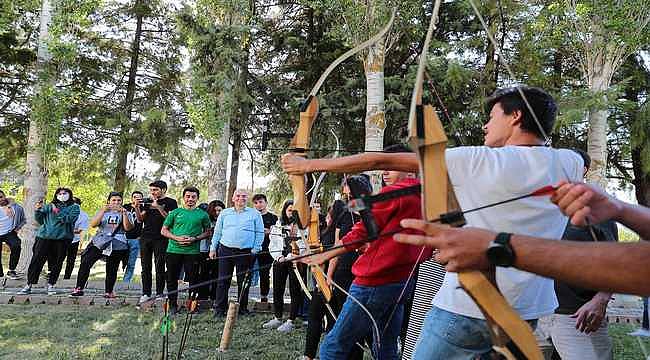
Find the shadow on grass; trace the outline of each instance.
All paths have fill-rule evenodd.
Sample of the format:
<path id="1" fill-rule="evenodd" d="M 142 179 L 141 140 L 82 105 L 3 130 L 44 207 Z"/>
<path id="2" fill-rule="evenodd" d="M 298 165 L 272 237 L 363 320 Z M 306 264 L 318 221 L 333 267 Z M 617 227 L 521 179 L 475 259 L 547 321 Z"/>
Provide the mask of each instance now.
<path id="1" fill-rule="evenodd" d="M 162 339 L 159 327 L 161 313 L 143 312 L 129 306 L 118 308 L 94 306 L 0 305 L 0 359 L 153 359 L 160 358 Z M 305 334 L 303 327 L 287 335 L 262 329 L 261 324 L 268 319 L 269 315 L 255 315 L 239 318 L 236 327 L 230 350 L 224 354 L 217 351 L 223 328 L 223 320 L 213 321 L 210 311 L 194 316 L 183 359 L 297 359 L 302 354 Z M 185 318 L 184 313 L 177 316 L 170 338 L 170 357 L 175 359 Z"/>

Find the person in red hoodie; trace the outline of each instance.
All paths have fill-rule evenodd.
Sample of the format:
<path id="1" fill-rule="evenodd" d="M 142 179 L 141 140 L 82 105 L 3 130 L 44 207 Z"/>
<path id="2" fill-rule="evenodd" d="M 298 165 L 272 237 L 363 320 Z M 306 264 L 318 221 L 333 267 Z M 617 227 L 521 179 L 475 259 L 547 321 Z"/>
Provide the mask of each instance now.
<path id="1" fill-rule="evenodd" d="M 379 237 L 366 245 L 362 240 L 369 238 L 363 221 L 356 223 L 351 230 L 342 240 L 345 247 L 312 256 L 301 260 L 309 264 L 319 264 L 349 251 L 355 251 L 363 246 L 365 250 L 352 267 L 352 272 L 355 278 L 350 288 L 350 293 L 332 330 L 327 334 L 320 347 L 320 360 L 345 359 L 356 343 L 372 336 L 374 344 L 373 357 L 377 359 L 398 359 L 398 350 L 397 341 L 403 318 L 405 295 L 413 285 L 413 281 L 409 277 L 416 262 L 421 262 L 431 257 L 431 249 L 397 243 L 391 235 L 401 230 L 400 221 L 406 218 L 421 218 L 420 192 L 372 204 L 372 214 L 379 230 Z M 383 193 L 420 184 L 413 173 L 390 171 L 385 171 L 383 177 L 387 185 L 379 193 Z M 372 319 L 358 303 L 359 301 L 372 315 Z"/>

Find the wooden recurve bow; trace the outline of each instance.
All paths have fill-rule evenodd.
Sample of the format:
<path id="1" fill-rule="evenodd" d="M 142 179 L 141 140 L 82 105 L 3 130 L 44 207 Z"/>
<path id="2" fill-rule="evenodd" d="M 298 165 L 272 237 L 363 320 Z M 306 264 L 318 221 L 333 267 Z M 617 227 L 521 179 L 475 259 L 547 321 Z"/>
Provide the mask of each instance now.
<path id="1" fill-rule="evenodd" d="M 420 58 L 409 114 L 409 141 L 418 158 L 422 185 L 422 195 L 423 215 L 426 220 L 430 221 L 459 208 L 454 192 L 448 177 L 445 159 L 447 139 L 444 129 L 432 105 L 422 103 L 423 80 L 427 61 L 427 53 L 437 21 L 441 0 L 436 0 L 431 21 L 429 26 Z M 543 357 L 529 324 L 521 319 L 498 290 L 493 276 L 477 271 L 468 271 L 457 274 L 460 284 L 475 302 L 485 316 L 490 332 L 494 349 L 508 359 L 517 359 L 506 345 L 512 341 L 520 351 L 524 358 L 536 360 Z"/>

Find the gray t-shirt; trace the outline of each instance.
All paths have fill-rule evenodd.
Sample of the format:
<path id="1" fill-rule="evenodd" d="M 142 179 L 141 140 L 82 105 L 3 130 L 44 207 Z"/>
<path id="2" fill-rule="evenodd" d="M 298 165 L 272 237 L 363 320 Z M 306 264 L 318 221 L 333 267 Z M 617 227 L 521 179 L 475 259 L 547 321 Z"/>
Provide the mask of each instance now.
<path id="1" fill-rule="evenodd" d="M 115 211 L 108 211 L 104 213 L 104 214 L 100 223 L 98 231 L 100 231 L 108 235 L 112 234 L 115 230 L 122 222 L 122 213 Z M 112 243 L 112 250 L 124 250 L 128 249 L 128 244 L 123 226 L 115 233 Z M 126 213 L 132 223 L 134 221 L 133 217 L 131 213 Z"/>

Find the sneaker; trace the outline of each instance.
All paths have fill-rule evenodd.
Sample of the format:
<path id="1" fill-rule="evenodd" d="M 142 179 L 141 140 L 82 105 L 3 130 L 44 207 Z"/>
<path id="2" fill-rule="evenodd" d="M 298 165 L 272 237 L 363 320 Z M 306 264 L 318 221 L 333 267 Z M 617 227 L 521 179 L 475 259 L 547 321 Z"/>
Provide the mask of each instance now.
<path id="1" fill-rule="evenodd" d="M 282 325 L 283 323 L 282 321 L 275 317 L 273 319 L 263 324 L 262 327 L 265 329 L 275 329 Z"/>
<path id="2" fill-rule="evenodd" d="M 26 285 L 24 288 L 17 292 L 19 293 L 16 294 L 23 295 L 27 295 L 31 294 L 31 289 L 32 291 L 31 285 Z"/>
<path id="3" fill-rule="evenodd" d="M 291 332 L 294 328 L 293 322 L 292 320 L 288 320 L 285 322 L 276 329 L 279 331 L 285 333 Z"/>
<path id="4" fill-rule="evenodd" d="M 55 286 L 56 285 L 48 284 L 47 289 L 47 295 L 49 296 L 56 295 L 57 293 Z"/>
<path id="5" fill-rule="evenodd" d="M 84 291 L 80 288 L 74 288 L 72 292 L 69 295 L 69 297 L 80 297 L 84 295 Z"/>
<path id="6" fill-rule="evenodd" d="M 146 295 L 142 295 L 139 300 L 138 304 L 141 304 L 146 302 L 150 300 L 150 296 Z"/>
<path id="7" fill-rule="evenodd" d="M 9 279 L 16 280 L 19 278 L 17 272 L 14 270 L 9 270 L 6 275 Z"/>
<path id="8" fill-rule="evenodd" d="M 111 293 L 106 293 L 102 296 L 105 298 L 109 299 L 116 298 L 116 294 L 113 292 L 109 292 Z"/>

